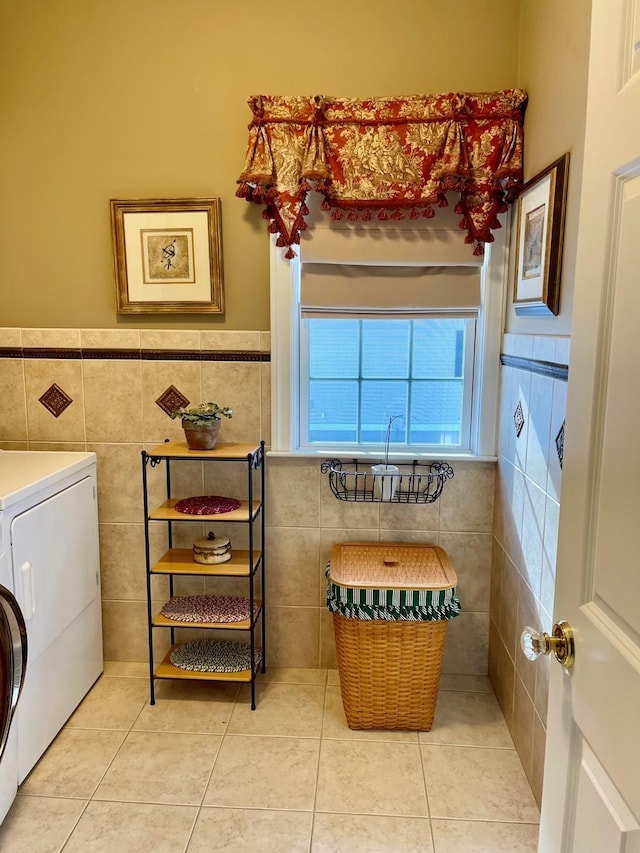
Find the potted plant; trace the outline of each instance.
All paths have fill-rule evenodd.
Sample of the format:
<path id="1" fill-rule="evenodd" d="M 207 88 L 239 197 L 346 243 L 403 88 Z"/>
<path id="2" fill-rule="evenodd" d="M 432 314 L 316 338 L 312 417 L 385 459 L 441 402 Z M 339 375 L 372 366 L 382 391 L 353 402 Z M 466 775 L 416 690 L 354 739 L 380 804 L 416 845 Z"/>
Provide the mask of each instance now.
<path id="1" fill-rule="evenodd" d="M 384 463 L 372 465 L 372 472 L 374 476 L 374 490 L 377 497 L 382 501 L 392 501 L 401 478 L 399 467 L 388 463 L 391 428 L 394 421 L 399 418 L 404 417 L 403 413 L 390 417 L 387 425 L 384 449 Z"/>
<path id="2" fill-rule="evenodd" d="M 231 418 L 233 413 L 231 408 L 225 407 L 219 407 L 217 403 L 207 401 L 188 408 L 178 408 L 171 413 L 172 419 L 181 418 L 188 448 L 196 450 L 209 450 L 214 449 L 219 435 L 221 424 L 221 417 Z"/>

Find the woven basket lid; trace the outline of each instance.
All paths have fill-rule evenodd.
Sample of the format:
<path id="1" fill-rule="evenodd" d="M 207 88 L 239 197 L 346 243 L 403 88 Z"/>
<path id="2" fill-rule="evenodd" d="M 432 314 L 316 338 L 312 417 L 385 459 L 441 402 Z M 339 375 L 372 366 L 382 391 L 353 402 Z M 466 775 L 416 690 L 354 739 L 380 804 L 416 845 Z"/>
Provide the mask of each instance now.
<path id="1" fill-rule="evenodd" d="M 457 575 L 445 551 L 438 546 L 402 543 L 356 542 L 337 543 L 333 548 L 331 554 L 330 579 L 336 584 L 361 588 L 413 589 L 448 589 L 457 585 Z"/>

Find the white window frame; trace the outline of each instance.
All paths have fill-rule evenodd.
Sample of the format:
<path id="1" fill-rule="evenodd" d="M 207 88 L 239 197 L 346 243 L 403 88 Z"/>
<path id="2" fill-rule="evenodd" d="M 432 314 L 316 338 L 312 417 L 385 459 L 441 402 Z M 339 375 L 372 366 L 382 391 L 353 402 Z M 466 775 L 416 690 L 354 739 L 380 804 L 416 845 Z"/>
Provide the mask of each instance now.
<path id="1" fill-rule="evenodd" d="M 504 320 L 507 285 L 509 214 L 505 215 L 504 227 L 496 231 L 494 243 L 486 245 L 480 280 L 481 302 L 477 319 L 471 428 L 471 451 L 458 450 L 444 446 L 429 452 L 410 451 L 406 454 L 391 454 L 401 461 L 403 456 L 414 458 L 475 458 L 481 460 L 496 459 L 499 380 L 499 360 Z M 330 445 L 316 449 L 300 449 L 299 416 L 300 290 L 301 255 L 305 245 L 296 246 L 297 256 L 290 260 L 284 259 L 284 249 L 275 246 L 275 235 L 270 243 L 271 317 L 271 454 L 286 456 L 326 456 L 332 453 L 345 455 L 344 449 Z M 368 456 L 379 455 L 379 451 L 370 451 L 353 448 L 346 455 Z"/>

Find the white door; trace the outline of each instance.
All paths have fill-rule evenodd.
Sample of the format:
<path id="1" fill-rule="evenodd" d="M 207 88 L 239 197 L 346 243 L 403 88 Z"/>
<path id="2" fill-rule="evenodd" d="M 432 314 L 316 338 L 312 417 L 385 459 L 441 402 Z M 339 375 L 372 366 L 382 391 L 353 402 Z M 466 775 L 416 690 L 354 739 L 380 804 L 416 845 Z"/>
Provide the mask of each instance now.
<path id="1" fill-rule="evenodd" d="M 555 616 L 571 623 L 575 632 L 575 666 L 570 670 L 552 667 L 539 853 L 636 853 L 640 850 L 640 443 L 637 438 L 640 427 L 640 5 L 634 0 L 593 0 L 589 88 L 566 429 Z"/>

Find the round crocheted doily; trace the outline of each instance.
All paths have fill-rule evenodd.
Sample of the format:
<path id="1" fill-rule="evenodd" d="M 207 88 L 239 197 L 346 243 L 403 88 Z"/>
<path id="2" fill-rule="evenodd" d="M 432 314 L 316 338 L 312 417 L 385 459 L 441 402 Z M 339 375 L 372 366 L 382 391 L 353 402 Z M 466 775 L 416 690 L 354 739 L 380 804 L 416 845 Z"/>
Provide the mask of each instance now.
<path id="1" fill-rule="evenodd" d="M 162 615 L 169 619 L 182 622 L 213 622 L 217 623 L 242 621 L 248 619 L 250 614 L 250 602 L 248 598 L 234 596 L 213 594 L 203 594 L 187 596 L 175 596 L 165 603 L 161 611 Z"/>
<path id="2" fill-rule="evenodd" d="M 174 508 L 178 512 L 191 515 L 209 515 L 220 514 L 232 511 L 238 509 L 241 505 L 237 499 L 223 496 L 213 495 L 204 495 L 185 498 L 177 501 Z"/>
<path id="3" fill-rule="evenodd" d="M 171 653 L 170 659 L 172 664 L 184 670 L 204 672 L 234 672 L 251 669 L 250 646 L 244 643 L 238 642 L 206 640 L 195 640 L 179 646 Z M 258 662 L 262 659 L 260 650 L 255 650 L 255 661 Z"/>

